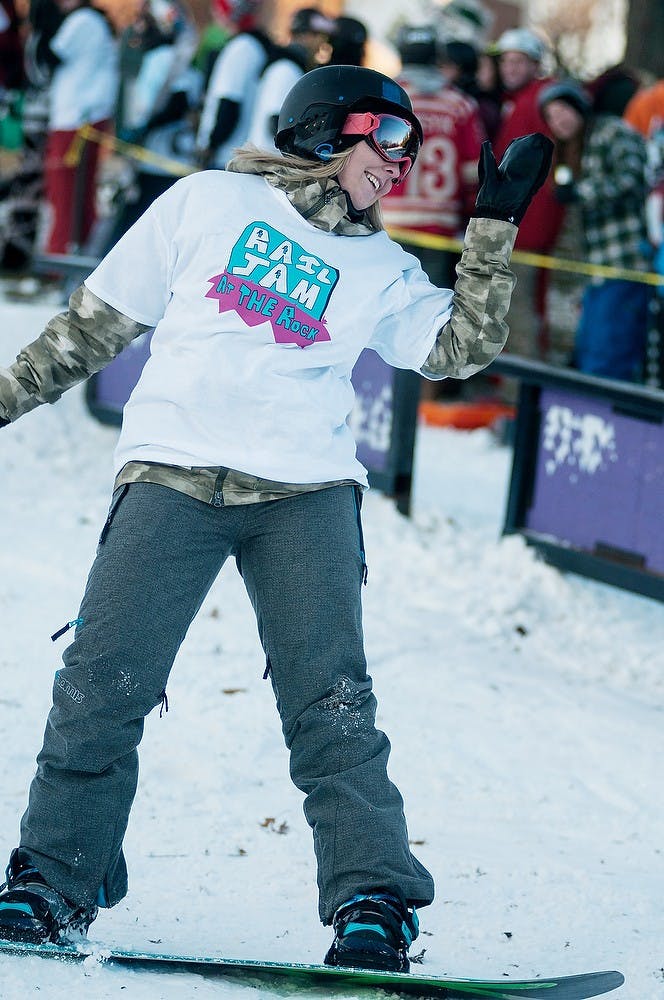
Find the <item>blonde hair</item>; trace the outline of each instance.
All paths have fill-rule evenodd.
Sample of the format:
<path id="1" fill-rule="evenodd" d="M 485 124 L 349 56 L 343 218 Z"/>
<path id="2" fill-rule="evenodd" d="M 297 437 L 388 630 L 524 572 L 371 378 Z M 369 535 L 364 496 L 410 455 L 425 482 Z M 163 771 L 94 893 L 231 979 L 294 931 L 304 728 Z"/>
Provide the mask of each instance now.
<path id="1" fill-rule="evenodd" d="M 349 159 L 354 148 L 333 155 L 325 161 L 315 161 L 287 153 L 269 152 L 248 144 L 237 149 L 232 159 L 228 162 L 226 169 L 233 172 L 256 174 L 273 174 L 286 183 L 302 183 L 315 179 L 322 180 L 336 178 Z M 365 215 L 370 226 L 376 230 L 382 230 L 384 226 L 379 200 L 366 209 Z"/>

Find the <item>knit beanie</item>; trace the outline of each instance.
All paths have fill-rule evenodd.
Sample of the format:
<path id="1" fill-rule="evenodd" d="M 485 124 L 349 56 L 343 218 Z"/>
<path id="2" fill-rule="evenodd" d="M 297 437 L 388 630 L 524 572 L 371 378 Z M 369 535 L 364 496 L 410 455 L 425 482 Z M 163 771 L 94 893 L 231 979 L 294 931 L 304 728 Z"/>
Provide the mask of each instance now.
<path id="1" fill-rule="evenodd" d="M 554 100 L 563 101 L 569 105 L 585 119 L 590 114 L 592 106 L 590 98 L 580 84 L 573 80 L 559 80 L 541 89 L 536 100 L 541 113 L 547 104 Z"/>
<path id="2" fill-rule="evenodd" d="M 619 117 L 623 115 L 626 105 L 639 88 L 640 84 L 639 78 L 635 71 L 622 63 L 608 69 L 587 84 L 587 90 L 593 102 L 593 109 L 595 113 L 611 114 Z"/>

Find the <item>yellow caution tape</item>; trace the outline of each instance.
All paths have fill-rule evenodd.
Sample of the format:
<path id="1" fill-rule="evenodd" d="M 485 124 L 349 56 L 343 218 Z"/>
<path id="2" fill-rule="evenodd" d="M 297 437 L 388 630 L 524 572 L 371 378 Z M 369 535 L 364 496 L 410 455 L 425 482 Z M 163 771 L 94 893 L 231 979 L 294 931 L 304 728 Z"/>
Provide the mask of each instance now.
<path id="1" fill-rule="evenodd" d="M 113 135 L 94 128 L 89 125 L 84 125 L 77 132 L 71 145 L 67 151 L 64 158 L 66 164 L 70 166 L 76 166 L 80 160 L 84 143 L 89 140 L 114 151 L 122 153 L 132 159 L 156 166 L 174 176 L 186 176 L 197 171 L 198 168 L 169 157 L 158 154 L 138 145 L 124 141 Z"/>
<path id="2" fill-rule="evenodd" d="M 581 261 L 566 259 L 526 251 L 514 250 L 512 256 L 512 261 L 536 267 L 571 272 L 576 274 L 632 281 L 657 286 L 664 285 L 664 276 L 653 272 L 645 272 L 604 265 L 592 264 Z M 460 252 L 463 248 L 463 242 L 453 238 L 423 233 L 403 228 L 388 227 L 388 232 L 395 240 L 424 248 L 456 251 Z"/>
<path id="3" fill-rule="evenodd" d="M 81 134 L 81 129 L 76 134 L 70 146 L 64 155 L 63 160 L 64 164 L 69 167 L 76 167 L 80 161 L 85 142 L 85 140 Z"/>

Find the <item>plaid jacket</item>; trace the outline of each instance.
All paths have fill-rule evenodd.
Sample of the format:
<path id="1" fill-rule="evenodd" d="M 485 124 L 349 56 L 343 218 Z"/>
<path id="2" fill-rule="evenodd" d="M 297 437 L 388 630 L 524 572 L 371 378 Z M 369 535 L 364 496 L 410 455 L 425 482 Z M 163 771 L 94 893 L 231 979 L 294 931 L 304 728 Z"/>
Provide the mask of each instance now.
<path id="1" fill-rule="evenodd" d="M 620 118 L 609 115 L 599 115 L 591 125 L 583 151 L 580 180 L 577 186 L 581 207 L 586 259 L 591 263 L 640 270 L 649 269 L 643 252 L 647 237 L 645 217 L 646 183 L 646 146 L 643 138 Z"/>

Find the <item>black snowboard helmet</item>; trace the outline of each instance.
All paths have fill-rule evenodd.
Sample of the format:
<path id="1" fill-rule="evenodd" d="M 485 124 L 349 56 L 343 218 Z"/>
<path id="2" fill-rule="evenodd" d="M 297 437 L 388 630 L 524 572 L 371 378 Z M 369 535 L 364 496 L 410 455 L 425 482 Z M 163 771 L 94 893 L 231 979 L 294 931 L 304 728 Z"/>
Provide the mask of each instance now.
<path id="1" fill-rule="evenodd" d="M 433 26 L 425 25 L 403 25 L 399 31 L 396 44 L 403 66 L 410 66 L 415 65 L 422 66 L 431 66 L 436 64 L 439 46 L 436 32 Z"/>
<path id="2" fill-rule="evenodd" d="M 280 151 L 312 160 L 325 160 L 335 153 L 344 151 L 363 139 L 362 135 L 341 133 L 348 114 L 359 112 L 386 113 L 405 120 L 413 126 L 420 144 L 423 138 L 421 125 L 414 113 L 410 99 L 404 89 L 391 78 L 368 68 L 346 65 L 323 66 L 304 74 L 285 97 L 279 116 L 275 144 Z M 413 162 L 417 152 L 415 148 L 412 158 Z"/>

